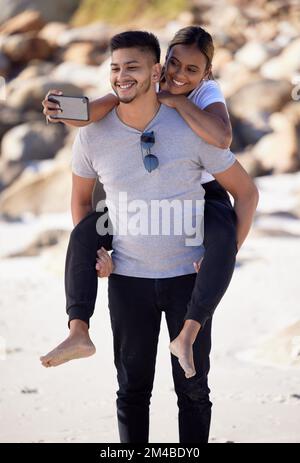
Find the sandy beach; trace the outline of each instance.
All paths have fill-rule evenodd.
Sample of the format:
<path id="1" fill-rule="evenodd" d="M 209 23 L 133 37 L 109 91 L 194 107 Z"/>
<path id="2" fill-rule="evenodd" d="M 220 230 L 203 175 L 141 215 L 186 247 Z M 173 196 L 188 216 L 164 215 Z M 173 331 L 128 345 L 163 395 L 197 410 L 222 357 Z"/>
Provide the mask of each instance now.
<path id="1" fill-rule="evenodd" d="M 266 177 L 258 179 L 261 197 L 256 223 L 250 236 L 240 253 L 232 283 L 214 317 L 210 380 L 213 411 L 210 442 L 281 442 L 300 442 L 300 349 L 297 353 L 300 331 L 281 333 L 284 328 L 292 326 L 299 320 L 300 230 L 299 221 L 289 216 L 285 209 L 293 210 L 296 190 L 300 192 L 300 174 L 292 174 L 278 177 Z M 69 213 L 27 218 L 24 222 L 0 223 L 0 275 L 0 359 L 0 410 L 3 426 L 0 432 L 0 442 L 94 442 L 103 443 L 118 442 L 115 406 L 116 377 L 112 351 L 112 340 L 107 303 L 107 280 L 101 280 L 96 311 L 92 321 L 91 334 L 97 349 L 96 355 L 88 359 L 77 360 L 56 368 L 46 369 L 40 366 L 39 357 L 65 338 L 67 331 L 67 322 L 64 307 L 63 265 L 67 241 L 63 240 L 58 245 L 46 248 L 39 256 L 4 258 L 7 254 L 25 248 L 43 230 L 52 229 L 71 230 L 71 219 Z M 176 397 L 173 390 L 166 325 L 163 318 L 160 338 L 156 375 L 152 400 L 150 442 L 178 442 Z"/>
<path id="2" fill-rule="evenodd" d="M 116 409 L 117 382 L 107 296 L 107 279 L 99 280 L 99 294 L 90 333 L 97 350 L 96 355 L 46 370 L 38 360 L 63 341 L 68 334 L 64 287 L 64 267 L 69 235 L 73 227 L 70 210 L 72 180 L 71 152 L 77 129 L 61 123 L 46 123 L 42 102 L 49 90 L 59 89 L 65 96 L 99 98 L 111 91 L 111 37 L 124 30 L 148 30 L 157 35 L 161 46 L 161 60 L 168 89 L 181 94 L 179 100 L 169 101 L 192 129 L 209 144 L 229 148 L 258 186 L 260 199 L 251 233 L 239 253 L 232 281 L 213 318 L 213 338 L 209 382 L 213 404 L 210 443 L 300 443 L 300 68 L 300 2 L 295 0 L 276 1 L 264 0 L 192 0 L 101 2 L 97 0 L 1 0 L 0 17 L 0 424 L 0 443 L 119 443 Z M 151 408 L 150 443 L 178 443 L 177 402 L 172 380 L 168 333 L 163 315 Z M 136 81 L 146 92 L 152 87 L 141 80 L 143 74 L 128 66 L 128 76 L 123 82 L 128 91 Z M 194 43 L 177 31 L 192 25 L 199 25 Z M 232 142 L 226 115 L 220 106 L 224 96 L 232 128 Z M 193 48 L 176 56 L 174 43 Z M 219 89 L 205 81 L 208 75 L 217 81 Z M 158 143 L 153 152 L 159 159 L 160 151 Z M 102 190 L 99 182 L 93 203 Z M 142 162 L 143 153 L 138 148 L 138 158 Z M 100 182 L 106 173 L 99 169 Z M 125 165 L 122 151 L 119 165 Z M 141 122 L 129 126 L 143 128 Z M 99 157 L 105 141 L 99 144 Z M 190 101 L 199 107 L 196 113 Z M 112 128 L 108 136 L 116 137 Z M 123 171 L 118 180 L 123 184 Z M 182 175 L 180 166 L 175 174 Z"/>

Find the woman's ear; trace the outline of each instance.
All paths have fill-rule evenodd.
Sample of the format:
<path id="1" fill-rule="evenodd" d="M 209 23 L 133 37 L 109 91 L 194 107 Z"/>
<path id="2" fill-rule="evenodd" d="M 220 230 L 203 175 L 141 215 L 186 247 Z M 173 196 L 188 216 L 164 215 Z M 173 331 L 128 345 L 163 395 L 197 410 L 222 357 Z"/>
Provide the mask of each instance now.
<path id="1" fill-rule="evenodd" d="M 209 79 L 212 75 L 212 67 L 211 64 L 207 70 L 206 70 L 204 75 L 203 80 L 205 80 Z"/>

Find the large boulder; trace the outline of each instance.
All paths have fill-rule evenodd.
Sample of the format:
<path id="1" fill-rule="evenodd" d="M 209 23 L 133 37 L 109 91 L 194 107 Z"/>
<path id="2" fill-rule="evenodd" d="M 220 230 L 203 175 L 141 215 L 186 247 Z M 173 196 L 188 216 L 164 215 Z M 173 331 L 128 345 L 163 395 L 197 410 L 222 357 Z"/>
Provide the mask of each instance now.
<path id="1" fill-rule="evenodd" d="M 22 81 L 27 81 L 35 77 L 49 76 L 55 67 L 55 65 L 53 62 L 40 60 L 31 60 L 29 64 L 18 74 L 17 81 L 24 80 Z"/>
<path id="2" fill-rule="evenodd" d="M 226 99 L 228 99 L 236 94 L 239 90 L 248 85 L 255 79 L 258 80 L 259 76 L 253 76 L 253 74 L 245 65 L 234 60 L 230 60 L 232 61 L 225 62 L 222 66 L 218 80 L 221 86 L 222 91 Z"/>
<path id="3" fill-rule="evenodd" d="M 246 119 L 236 118 L 231 114 L 231 120 L 233 131 L 233 139 L 231 147 L 232 151 L 240 151 L 247 147 L 255 145 L 263 136 L 271 132 L 273 130 L 266 124 L 258 124 L 254 121 L 250 121 Z"/>
<path id="4" fill-rule="evenodd" d="M 67 61 L 58 65 L 54 70 L 50 76 L 59 81 L 67 81 L 78 87 L 82 88 L 91 87 L 99 85 L 102 81 L 100 75 L 100 66 L 91 66 L 77 63 L 69 61 Z"/>
<path id="5" fill-rule="evenodd" d="M 300 37 L 299 39 L 294 40 L 284 49 L 280 55 L 268 61 L 263 65 L 261 69 L 261 73 L 265 78 L 282 80 L 280 79 L 291 79 L 291 78 L 295 72 L 300 71 Z"/>
<path id="6" fill-rule="evenodd" d="M 283 173 L 294 172 L 300 168 L 300 158 L 298 154 L 297 138 L 297 134 L 293 123 L 288 116 L 282 113 L 274 113 L 270 118 L 270 124 L 274 132 L 266 135 L 256 144 L 253 150 L 254 157 L 258 160 L 265 170 L 266 172 Z"/>
<path id="7" fill-rule="evenodd" d="M 1 193 L 0 198 L 0 209 L 2 213 L 12 217 L 16 217 L 20 216 L 25 212 L 30 212 L 34 214 L 64 212 L 68 211 L 70 207 L 71 187 L 71 166 L 67 163 L 52 161 L 42 161 L 34 164 L 26 168 L 19 178 L 8 188 Z"/>
<path id="8" fill-rule="evenodd" d="M 0 53 L 0 75 L 3 78 L 7 77 L 7 76 L 9 72 L 10 66 L 10 62 L 6 55 L 1 52 Z"/>
<path id="9" fill-rule="evenodd" d="M 235 55 L 235 59 L 242 64 L 243 64 L 248 68 L 252 70 L 256 70 L 260 68 L 260 67 L 269 57 L 269 52 L 266 46 L 258 41 L 251 41 L 244 45 Z"/>
<path id="10" fill-rule="evenodd" d="M 0 108 L 0 140 L 1 140 L 4 134 L 14 127 L 24 122 L 24 118 L 20 113 L 20 112 L 13 108 L 7 107 L 9 106 L 1 105 Z"/>
<path id="11" fill-rule="evenodd" d="M 12 162 L 21 162 L 53 158 L 59 149 L 63 146 L 65 133 L 65 127 L 61 124 L 51 124 L 47 126 L 44 122 L 38 122 L 21 124 L 8 131 L 3 137 L 1 147 L 1 159 Z"/>
<path id="12" fill-rule="evenodd" d="M 288 116 L 290 121 L 292 121 L 295 126 L 299 129 L 300 129 L 300 105 L 299 101 L 290 101 L 282 110 L 282 112 L 287 116 Z"/>
<path id="13" fill-rule="evenodd" d="M 62 47 L 66 47 L 73 43 L 84 42 L 88 42 L 95 43 L 104 49 L 108 47 L 111 31 L 109 26 L 101 22 L 96 22 L 89 25 L 81 27 L 73 28 L 64 31 L 58 36 L 57 41 L 58 45 Z"/>
<path id="14" fill-rule="evenodd" d="M 45 21 L 68 21 L 80 3 L 80 0 L 53 0 L 49 1 L 33 0 L 1 0 L 0 20 L 0 24 L 26 10 L 30 10 L 39 11 Z"/>
<path id="15" fill-rule="evenodd" d="M 11 185 L 21 174 L 26 166 L 26 163 L 18 162 L 11 162 L 3 160 L 0 157 L 0 192 Z"/>
<path id="16" fill-rule="evenodd" d="M 20 33 L 24 33 L 34 31 L 38 31 L 42 29 L 46 22 L 42 18 L 40 12 L 36 11 L 27 10 L 14 17 L 10 19 L 0 27 L 0 34 L 4 34 L 8 35 Z"/>
<path id="17" fill-rule="evenodd" d="M 67 24 L 59 22 L 50 22 L 45 25 L 43 29 L 39 32 L 38 36 L 44 39 L 53 47 L 57 47 L 58 45 L 59 38 L 64 32 L 70 28 L 71 27 Z"/>
<path id="18" fill-rule="evenodd" d="M 2 41 L 1 47 L 1 51 L 7 56 L 12 63 L 26 63 L 33 59 L 40 59 L 44 60 L 50 57 L 52 50 L 50 46 L 46 40 L 36 36 L 35 32 L 29 32 L 22 34 L 16 34 L 9 36 L 5 37 Z"/>
<path id="19" fill-rule="evenodd" d="M 292 88 L 292 84 L 286 80 L 279 81 L 268 79 L 261 79 L 247 84 L 230 97 L 227 102 L 231 113 L 236 117 L 250 120 L 258 114 L 263 113 L 272 114 L 272 113 L 280 110 L 286 103 L 290 101 Z"/>
<path id="20" fill-rule="evenodd" d="M 64 61 L 69 61 L 74 62 L 79 64 L 96 66 L 101 64 L 104 60 L 103 49 L 97 45 L 92 43 L 86 42 L 76 43 L 70 45 L 63 53 L 62 57 Z"/>
<path id="21" fill-rule="evenodd" d="M 70 234 L 68 230 L 60 229 L 52 229 L 48 230 L 44 230 L 39 233 L 37 237 L 35 237 L 31 243 L 27 245 L 24 249 L 9 254 L 5 256 L 5 258 L 24 257 L 33 256 L 37 256 L 41 254 L 46 249 L 56 247 L 60 243 L 68 238 Z"/>
<path id="22" fill-rule="evenodd" d="M 250 151 L 252 150 L 247 150 L 241 153 L 236 153 L 237 160 L 239 161 L 242 166 L 247 172 L 251 177 L 256 177 L 265 174 L 265 170 L 262 166 L 259 160 L 254 157 L 252 152 Z"/>
<path id="23" fill-rule="evenodd" d="M 41 77 L 36 77 L 27 80 L 15 78 L 11 83 L 7 85 L 7 103 L 12 107 L 21 111 L 34 110 L 42 112 L 42 105 L 41 103 L 49 89 L 60 89 L 65 95 L 80 96 L 82 95 L 82 90 L 80 87 L 68 82 L 67 76 L 66 74 L 62 80 L 47 76 Z"/>

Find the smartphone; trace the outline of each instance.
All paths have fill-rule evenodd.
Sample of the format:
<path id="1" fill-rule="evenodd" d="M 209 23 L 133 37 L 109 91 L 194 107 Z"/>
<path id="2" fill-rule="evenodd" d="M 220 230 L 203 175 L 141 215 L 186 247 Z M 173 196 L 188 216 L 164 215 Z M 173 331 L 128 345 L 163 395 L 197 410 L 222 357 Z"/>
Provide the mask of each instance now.
<path id="1" fill-rule="evenodd" d="M 59 104 L 61 110 L 59 116 L 50 116 L 54 119 L 67 119 L 81 121 L 89 121 L 89 100 L 86 96 L 77 97 L 51 94 L 48 96 L 48 100 L 54 103 Z"/>

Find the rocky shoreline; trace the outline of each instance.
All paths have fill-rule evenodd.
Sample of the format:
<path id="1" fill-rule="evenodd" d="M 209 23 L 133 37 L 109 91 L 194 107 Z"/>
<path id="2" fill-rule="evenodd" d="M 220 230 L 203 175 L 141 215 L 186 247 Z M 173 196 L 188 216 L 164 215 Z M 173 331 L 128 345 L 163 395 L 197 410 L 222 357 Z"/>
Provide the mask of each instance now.
<path id="1" fill-rule="evenodd" d="M 123 27 L 110 25 L 99 21 L 80 27 L 72 27 L 67 20 L 53 20 L 54 6 L 46 14 L 43 8 L 35 9 L 24 1 L 24 7 L 20 13 L 17 7 L 22 1 L 11 1 L 11 17 L 5 17 L 7 10 L 0 14 L 0 73 L 6 81 L 6 99 L 0 102 L 0 211 L 7 216 L 19 217 L 22 211 L 28 210 L 36 214 L 55 210 L 52 198 L 53 182 L 57 189 L 57 211 L 68 210 L 69 204 L 68 196 L 70 185 L 66 186 L 70 168 L 70 151 L 75 131 L 60 124 L 46 126 L 41 110 L 41 100 L 50 88 L 61 88 L 66 94 L 79 95 L 84 94 L 91 98 L 110 92 L 108 43 L 111 36 Z M 197 1 L 188 2 L 190 9 L 181 13 L 176 20 L 166 23 L 164 27 L 154 31 L 160 39 L 164 56 L 167 44 L 176 30 L 194 22 L 204 25 L 214 37 L 216 51 L 213 66 L 214 77 L 218 80 L 225 95 L 234 131 L 232 149 L 250 174 L 256 176 L 296 172 L 300 167 L 300 5 L 296 0 L 254 1 L 233 0 L 229 1 L 218 0 L 213 2 Z M 65 10 L 74 11 L 74 2 L 64 0 Z"/>

